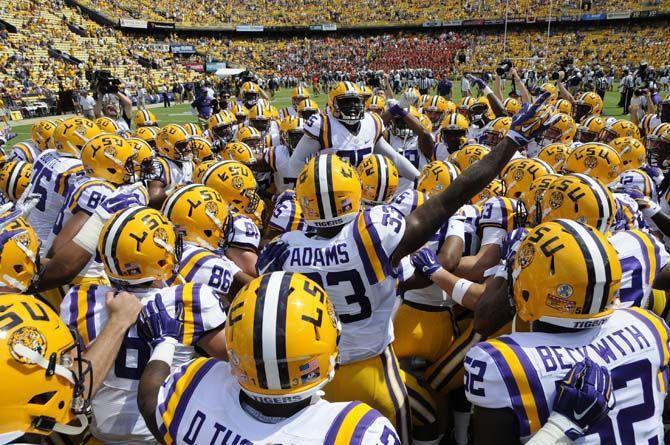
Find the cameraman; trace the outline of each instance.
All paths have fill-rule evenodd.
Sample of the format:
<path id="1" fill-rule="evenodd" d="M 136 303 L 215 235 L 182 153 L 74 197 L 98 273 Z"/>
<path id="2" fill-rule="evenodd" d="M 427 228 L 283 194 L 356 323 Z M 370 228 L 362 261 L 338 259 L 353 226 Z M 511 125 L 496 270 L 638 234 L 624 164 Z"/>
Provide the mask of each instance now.
<path id="1" fill-rule="evenodd" d="M 129 131 L 132 115 L 132 103 L 130 98 L 120 91 L 104 93 L 98 91 L 97 94 L 98 99 L 95 105 L 95 117 L 108 117 L 116 122 L 120 130 Z"/>

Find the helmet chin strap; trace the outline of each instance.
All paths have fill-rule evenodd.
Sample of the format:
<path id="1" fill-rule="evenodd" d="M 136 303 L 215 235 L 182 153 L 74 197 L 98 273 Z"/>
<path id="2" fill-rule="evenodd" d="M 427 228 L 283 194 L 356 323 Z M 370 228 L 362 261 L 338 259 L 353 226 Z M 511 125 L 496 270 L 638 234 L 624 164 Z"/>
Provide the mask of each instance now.
<path id="1" fill-rule="evenodd" d="M 13 352 L 18 356 L 23 358 L 47 370 L 51 369 L 47 359 L 35 351 L 22 344 L 14 344 L 12 347 Z M 88 426 L 88 420 L 85 415 L 80 414 L 75 417 L 79 420 L 80 425 L 78 426 L 55 423 L 52 428 L 52 431 L 68 435 L 77 435 L 83 432 Z M 75 385 L 75 381 L 71 370 L 59 364 L 53 365 L 53 373 L 64 378 Z"/>

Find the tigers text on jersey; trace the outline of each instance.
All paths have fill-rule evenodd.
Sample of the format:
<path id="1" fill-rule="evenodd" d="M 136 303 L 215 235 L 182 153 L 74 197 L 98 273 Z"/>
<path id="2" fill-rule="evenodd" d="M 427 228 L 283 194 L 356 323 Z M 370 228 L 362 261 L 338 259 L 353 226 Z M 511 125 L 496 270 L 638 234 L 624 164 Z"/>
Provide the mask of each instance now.
<path id="1" fill-rule="evenodd" d="M 261 237 L 260 230 L 252 220 L 240 214 L 232 214 L 232 222 L 228 234 L 227 247 L 232 247 L 257 252 Z"/>
<path id="2" fill-rule="evenodd" d="M 242 270 L 237 265 L 222 254 L 215 253 L 204 248 L 185 242 L 180 264 L 180 268 L 179 273 L 186 283 L 206 284 L 218 293 L 225 295 L 229 293 L 234 276 Z"/>
<path id="3" fill-rule="evenodd" d="M 340 121 L 326 113 L 313 114 L 305 124 L 304 131 L 319 142 L 321 146 L 321 154 L 333 153 L 347 160 L 356 168 L 365 156 L 372 153 L 375 146 L 381 137 L 384 126 L 379 116 L 374 113 L 365 112 L 364 118 L 360 121 L 358 133 L 354 135 Z"/>
<path id="4" fill-rule="evenodd" d="M 144 441 L 153 442 L 153 437 L 142 419 L 136 402 L 139 380 L 151 354 L 151 346 L 138 337 L 137 326 L 133 326 L 127 332 L 113 366 L 96 395 L 92 399 L 93 420 L 91 427 L 94 436 L 101 440 L 128 443 L 135 441 Z M 187 284 L 163 289 L 133 288 L 127 290 L 138 296 L 145 305 L 150 301 L 160 296 L 168 312 L 174 317 L 175 305 L 180 302 L 183 306 L 184 329 L 175 353 L 173 366 L 176 368 L 192 359 L 195 353 L 194 346 L 203 335 L 222 326 L 227 318 L 218 297 L 209 286 L 194 284 Z M 104 328 L 108 320 L 108 314 L 105 301 L 105 294 L 110 291 L 115 293 L 120 290 L 111 287 L 92 285 L 82 285 L 71 288 L 61 304 L 60 315 L 65 322 L 76 329 L 86 346 L 92 343 Z"/>
<path id="5" fill-rule="evenodd" d="M 194 164 L 190 161 L 175 161 L 158 155 L 153 161 L 150 174 L 147 179 L 159 181 L 163 183 L 166 189 L 170 189 L 176 186 L 191 183 L 193 178 Z"/>
<path id="6" fill-rule="evenodd" d="M 282 264 L 272 264 L 273 270 L 282 270 L 302 273 L 323 285 L 342 323 L 342 332 L 339 345 L 341 362 L 345 364 L 365 359 L 380 354 L 393 340 L 392 312 L 397 300 L 396 288 L 397 276 L 390 259 L 405 232 L 405 220 L 397 210 L 390 206 L 378 206 L 362 212 L 351 222 L 343 226 L 337 235 L 329 239 L 308 235 L 297 231 L 286 233 L 279 238 L 288 245 L 289 255 Z M 273 259 L 259 258 L 259 264 L 271 264 Z"/>
<path id="7" fill-rule="evenodd" d="M 33 194 L 39 195 L 39 201 L 28 217 L 28 221 L 35 231 L 39 239 L 48 240 L 53 226 L 64 203 L 65 199 L 77 177 L 85 175 L 84 169 L 80 160 L 72 157 L 61 156 L 56 150 L 44 150 L 36 160 L 33 166 L 33 171 L 30 183 L 26 191 L 26 196 Z M 42 246 L 41 255 L 45 256 L 50 246 L 46 244 Z"/>
<path id="8" fill-rule="evenodd" d="M 303 409 L 291 417 L 278 423 L 263 422 L 248 414 L 240 402 L 240 387 L 228 363 L 211 359 L 200 358 L 172 372 L 159 391 L 156 412 L 156 419 L 161 437 L 166 444 L 228 444 L 243 445 L 260 444 L 311 445 L 357 444 L 366 445 L 386 444 L 391 445 L 401 444 L 389 420 L 362 402 L 330 403 L 321 399 Z"/>
<path id="9" fill-rule="evenodd" d="M 622 278 L 619 296 L 622 306 L 626 307 L 631 306 L 645 307 L 652 292 L 652 285 L 656 275 L 666 266 L 670 258 L 664 246 L 652 235 L 641 230 L 617 231 L 609 240 L 617 252 L 622 267 Z"/>
<path id="10" fill-rule="evenodd" d="M 290 177 L 289 162 L 291 154 L 288 148 L 282 144 L 277 146 L 269 147 L 264 154 L 264 159 L 271 169 L 273 174 L 275 187 L 275 193 L 277 196 L 288 189 L 295 189 L 296 178 Z"/>
<path id="11" fill-rule="evenodd" d="M 556 393 L 556 382 L 562 379 L 575 363 L 580 362 L 587 356 L 610 371 L 616 403 L 609 415 L 590 427 L 587 435 L 576 440 L 574 444 L 663 444 L 663 424 L 661 418 L 667 385 L 667 367 L 670 354 L 668 347 L 668 328 L 664 321 L 649 311 L 637 308 L 617 309 L 603 325 L 575 332 L 552 334 L 538 332 L 516 333 L 480 343 L 470 349 L 465 358 L 465 387 L 468 400 L 478 406 L 493 409 L 511 409 L 515 416 L 519 433 L 522 438 L 532 435 L 547 421 Z"/>

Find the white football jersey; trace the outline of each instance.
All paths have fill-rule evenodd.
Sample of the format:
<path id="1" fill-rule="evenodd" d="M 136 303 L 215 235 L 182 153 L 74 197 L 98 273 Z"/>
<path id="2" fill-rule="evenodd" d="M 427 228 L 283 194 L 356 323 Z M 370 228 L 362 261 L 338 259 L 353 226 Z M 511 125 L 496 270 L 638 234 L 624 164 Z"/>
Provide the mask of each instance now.
<path id="1" fill-rule="evenodd" d="M 244 250 L 246 250 L 257 252 L 261 237 L 260 230 L 252 220 L 242 215 L 233 213 L 232 216 L 232 222 L 228 234 L 227 247 L 234 247 Z"/>
<path id="2" fill-rule="evenodd" d="M 296 230 L 307 232 L 310 230 L 304 220 L 302 210 L 296 199 L 285 199 L 275 205 L 273 212 L 268 223 L 268 227 L 280 233 L 284 233 Z"/>
<path id="3" fill-rule="evenodd" d="M 269 147 L 264 154 L 264 159 L 271 168 L 273 175 L 275 187 L 275 195 L 278 195 L 287 190 L 295 188 L 296 178 L 290 177 L 289 162 L 291 154 L 288 148 L 283 145 L 276 145 L 278 146 Z"/>
<path id="4" fill-rule="evenodd" d="M 151 355 L 151 346 L 139 337 L 136 324 L 127 332 L 113 366 L 96 395 L 92 399 L 93 420 L 91 424 L 91 431 L 95 437 L 107 443 L 155 443 L 154 438 L 146 426 L 137 406 L 137 391 L 140 377 Z M 218 296 L 207 286 L 195 284 L 159 289 L 135 288 L 128 289 L 140 298 L 144 305 L 159 295 L 169 313 L 174 316 L 175 304 L 183 304 L 184 329 L 174 356 L 173 369 L 191 361 L 195 354 L 194 345 L 208 332 L 222 327 L 227 317 L 220 304 Z M 75 328 L 86 346 L 92 343 L 104 328 L 108 320 L 108 314 L 105 302 L 105 295 L 107 291 L 118 292 L 116 288 L 94 285 L 82 285 L 71 288 L 60 305 L 60 316 L 68 325 Z"/>
<path id="5" fill-rule="evenodd" d="M 322 284 L 335 308 L 342 325 L 342 331 L 339 345 L 341 361 L 345 364 L 362 360 L 380 354 L 393 340 L 392 312 L 397 300 L 397 271 L 392 267 L 390 259 L 405 231 L 404 216 L 391 206 L 378 206 L 362 212 L 351 222 L 345 225 L 335 237 L 327 239 L 297 231 L 286 233 L 279 238 L 288 245 L 289 254 L 283 263 L 274 264 L 272 258 L 264 258 L 268 248 L 261 253 L 259 264 L 273 265 L 272 270 L 282 270 L 301 273 Z"/>
<path id="6" fill-rule="evenodd" d="M 79 159 L 71 157 L 62 156 L 55 150 L 50 149 L 42 152 L 33 165 L 33 171 L 30 183 L 25 192 L 26 196 L 33 194 L 39 195 L 39 201 L 28 217 L 28 221 L 35 231 L 39 239 L 46 241 L 41 250 L 41 256 L 46 255 L 50 246 L 46 242 L 49 238 L 53 226 L 57 221 L 59 213 L 72 186 L 78 177 L 85 176 L 83 165 Z"/>
<path id="7" fill-rule="evenodd" d="M 228 363 L 212 359 L 200 358 L 172 372 L 159 391 L 155 416 L 164 443 L 185 444 L 226 444 L 245 445 L 258 444 L 333 445 L 338 443 L 369 445 L 399 445 L 400 441 L 391 423 L 377 411 L 360 402 L 329 403 L 321 398 L 289 418 L 275 423 L 260 420 L 249 414 L 249 408 L 245 409 L 240 400 L 241 388 Z"/>
<path id="8" fill-rule="evenodd" d="M 470 349 L 465 358 L 465 389 L 468 400 L 478 406 L 493 409 L 509 409 L 513 411 L 521 438 L 527 438 L 536 433 L 547 420 L 556 396 L 556 382 L 562 379 L 575 363 L 582 362 L 585 356 L 608 369 L 611 373 L 616 404 L 608 416 L 590 427 L 587 435 L 576 440 L 575 444 L 627 445 L 632 444 L 662 444 L 664 432 L 661 419 L 667 384 L 667 367 L 670 354 L 668 348 L 668 328 L 664 321 L 649 311 L 637 308 L 617 309 L 602 326 L 569 333 L 549 334 L 540 332 L 516 333 L 480 343 Z"/>
<path id="9" fill-rule="evenodd" d="M 663 245 L 659 242 L 655 236 L 640 230 L 617 231 L 609 240 L 617 252 L 622 267 L 622 277 L 619 297 L 623 307 L 633 306 L 646 307 L 652 291 L 652 285 L 655 277 L 668 263 L 670 256 Z"/>
<path id="10" fill-rule="evenodd" d="M 385 131 L 385 137 L 390 145 L 399 153 L 404 157 L 409 160 L 418 171 L 422 171 L 423 167 L 430 162 L 419 149 L 417 136 L 412 136 L 408 138 L 402 138 L 395 135 L 390 131 Z M 414 188 L 415 186 L 415 181 L 400 176 L 398 184 L 398 191 L 402 191 Z"/>
<path id="11" fill-rule="evenodd" d="M 242 270 L 224 255 L 219 253 L 215 253 L 207 249 L 185 242 L 180 263 L 179 275 L 183 278 L 186 283 L 192 283 L 208 285 L 217 293 L 223 295 L 228 294 L 235 275 Z"/>
<path id="12" fill-rule="evenodd" d="M 376 113 L 365 112 L 364 117 L 360 122 L 358 134 L 353 134 L 337 119 L 326 113 L 313 114 L 305 124 L 304 131 L 319 142 L 321 146 L 321 154 L 335 154 L 344 159 L 348 160 L 351 165 L 357 167 L 364 157 L 372 153 L 375 146 L 382 135 L 384 128 L 381 118 Z"/>
<path id="13" fill-rule="evenodd" d="M 170 190 L 177 186 L 191 183 L 193 179 L 194 165 L 192 161 L 174 161 L 165 157 L 159 156 L 153 160 L 150 173 L 146 179 L 149 180 L 154 180 L 162 182 L 167 190 Z"/>

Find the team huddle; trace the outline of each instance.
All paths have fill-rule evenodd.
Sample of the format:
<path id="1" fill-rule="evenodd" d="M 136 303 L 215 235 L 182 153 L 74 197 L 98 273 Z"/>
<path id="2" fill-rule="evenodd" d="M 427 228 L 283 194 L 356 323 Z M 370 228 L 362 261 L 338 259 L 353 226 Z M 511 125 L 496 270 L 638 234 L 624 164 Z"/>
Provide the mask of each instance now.
<path id="1" fill-rule="evenodd" d="M 666 293 L 670 288 L 670 193 L 670 95 L 638 123 L 601 116 L 604 100 L 592 91 L 573 97 L 558 81 L 504 100 L 479 78 L 471 78 L 480 95 L 455 102 L 409 89 L 397 98 L 349 81 L 335 83 L 322 111 L 302 85 L 293 89 L 291 106 L 278 111 L 255 82 L 245 82 L 229 107 L 198 124 L 160 126 L 151 111 L 138 110 L 130 132 L 109 118 L 44 120 L 33 125 L 31 139 L 0 152 L 0 352 L 5 382 L 0 397 L 0 443 L 205 444 L 431 444 L 552 443 L 658 444 L 664 441 L 663 415 L 670 357 Z"/>

